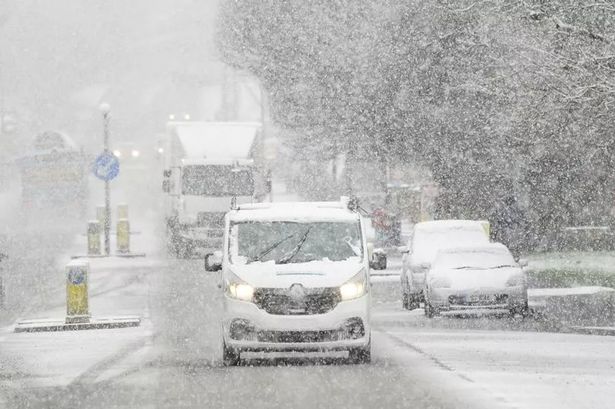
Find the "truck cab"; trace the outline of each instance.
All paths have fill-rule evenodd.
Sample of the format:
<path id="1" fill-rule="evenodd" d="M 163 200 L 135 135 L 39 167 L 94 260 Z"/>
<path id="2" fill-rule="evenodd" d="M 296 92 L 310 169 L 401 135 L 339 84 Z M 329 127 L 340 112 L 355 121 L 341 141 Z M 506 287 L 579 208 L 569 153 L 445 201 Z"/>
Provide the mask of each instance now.
<path id="1" fill-rule="evenodd" d="M 169 250 L 176 256 L 189 257 L 194 253 L 222 249 L 224 216 L 233 203 L 242 204 L 257 201 L 264 196 L 265 186 L 258 150 L 259 146 L 260 125 L 251 123 L 198 123 L 180 123 L 172 125 L 168 148 L 163 151 L 168 154 L 164 172 L 163 189 L 168 195 L 166 215 L 168 231 Z"/>

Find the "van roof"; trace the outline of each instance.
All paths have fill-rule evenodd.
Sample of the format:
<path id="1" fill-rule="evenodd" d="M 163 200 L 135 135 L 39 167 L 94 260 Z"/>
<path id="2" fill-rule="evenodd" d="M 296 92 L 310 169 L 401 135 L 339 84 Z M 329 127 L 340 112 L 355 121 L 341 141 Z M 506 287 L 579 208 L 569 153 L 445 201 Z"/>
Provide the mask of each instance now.
<path id="1" fill-rule="evenodd" d="M 235 222 L 242 221 L 284 221 L 303 222 L 326 221 L 357 221 L 359 218 L 359 214 L 348 209 L 343 202 L 278 202 L 274 203 L 265 203 L 243 204 L 239 205 L 238 208 L 229 212 L 229 216 L 230 220 Z"/>

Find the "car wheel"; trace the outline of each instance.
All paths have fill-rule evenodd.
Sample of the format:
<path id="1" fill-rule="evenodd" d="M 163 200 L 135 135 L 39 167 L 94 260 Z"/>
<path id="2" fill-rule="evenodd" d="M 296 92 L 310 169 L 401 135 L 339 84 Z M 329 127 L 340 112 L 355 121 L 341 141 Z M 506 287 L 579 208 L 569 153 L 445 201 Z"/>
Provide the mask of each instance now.
<path id="1" fill-rule="evenodd" d="M 231 348 L 227 347 L 225 343 L 223 341 L 223 357 L 222 362 L 224 366 L 238 366 L 240 361 L 240 353 Z"/>
<path id="2" fill-rule="evenodd" d="M 515 306 L 511 308 L 510 313 L 511 317 L 513 317 L 518 314 L 522 316 L 524 318 L 528 317 L 530 314 L 530 310 L 527 301 L 525 303 L 521 305 Z"/>
<path id="3" fill-rule="evenodd" d="M 438 315 L 438 311 L 427 301 L 425 301 L 425 308 L 424 306 L 425 316 L 428 318 L 432 318 L 437 315 Z"/>
<path id="4" fill-rule="evenodd" d="M 366 347 L 354 348 L 349 350 L 349 361 L 354 364 L 367 364 L 371 362 L 371 340 Z"/>

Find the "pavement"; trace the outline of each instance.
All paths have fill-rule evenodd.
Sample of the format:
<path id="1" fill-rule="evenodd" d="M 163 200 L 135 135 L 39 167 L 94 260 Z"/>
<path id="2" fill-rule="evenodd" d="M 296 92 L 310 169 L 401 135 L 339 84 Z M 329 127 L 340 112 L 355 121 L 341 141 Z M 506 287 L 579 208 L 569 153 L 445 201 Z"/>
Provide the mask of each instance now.
<path id="1" fill-rule="evenodd" d="M 169 260 L 163 251 L 162 230 L 153 222 L 138 227 L 144 233 L 134 238 L 133 249 L 148 253 L 145 259 L 91 259 L 90 310 L 93 316 L 141 315 L 142 325 L 135 328 L 39 333 L 14 333 L 11 323 L 18 318 L 52 318 L 64 315 L 63 290 L 63 260 L 36 264 L 50 279 L 39 280 L 42 291 L 34 292 L 35 304 L 12 304 L 19 315 L 6 318 L 0 332 L 0 408 L 303 408 L 546 408 L 597 409 L 614 407 L 615 393 L 615 337 L 559 333 L 533 319 L 484 317 L 472 318 L 439 317 L 429 321 L 420 310 L 401 310 L 398 281 L 399 259 L 391 259 L 388 269 L 373 277 L 373 364 L 351 366 L 339 355 L 308 357 L 296 354 L 267 360 L 263 354 L 250 355 L 236 369 L 221 366 L 219 334 L 220 293 L 215 284 L 215 273 L 204 272 L 202 260 Z M 81 249 L 83 236 L 63 247 L 66 253 Z"/>

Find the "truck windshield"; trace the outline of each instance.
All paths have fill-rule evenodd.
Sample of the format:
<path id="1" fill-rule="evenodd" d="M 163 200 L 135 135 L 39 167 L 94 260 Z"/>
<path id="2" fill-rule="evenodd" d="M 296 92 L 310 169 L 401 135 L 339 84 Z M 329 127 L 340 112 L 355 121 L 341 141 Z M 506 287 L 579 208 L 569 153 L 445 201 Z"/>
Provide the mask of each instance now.
<path id="1" fill-rule="evenodd" d="M 355 258 L 359 262 L 363 254 L 363 248 L 361 238 L 359 221 L 343 222 L 298 222 L 276 221 L 251 221 L 231 224 L 230 245 L 231 263 L 242 264 L 260 261 L 273 261 L 277 264 L 300 263 L 318 260 L 341 261 Z"/>
<path id="2" fill-rule="evenodd" d="M 251 196 L 254 192 L 254 183 L 252 170 L 243 168 L 237 169 L 229 165 L 200 165 L 198 166 L 186 166 L 182 172 L 182 193 L 188 195 L 229 196 L 237 195 L 240 196 Z"/>

